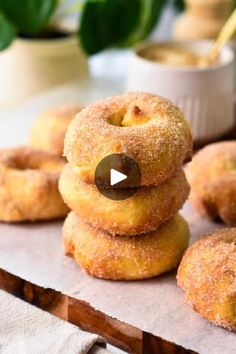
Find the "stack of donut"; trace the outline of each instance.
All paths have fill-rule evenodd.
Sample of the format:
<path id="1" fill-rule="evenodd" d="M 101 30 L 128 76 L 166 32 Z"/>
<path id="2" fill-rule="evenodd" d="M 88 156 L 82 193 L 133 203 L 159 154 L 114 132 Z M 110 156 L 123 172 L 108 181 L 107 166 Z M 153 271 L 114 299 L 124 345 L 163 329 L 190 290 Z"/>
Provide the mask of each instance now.
<path id="1" fill-rule="evenodd" d="M 71 123 L 66 135 L 64 150 L 68 163 L 64 168 L 59 181 L 59 188 L 65 202 L 72 210 L 65 222 L 63 229 L 63 245 L 66 254 L 72 255 L 78 264 L 90 274 L 99 278 L 121 280 L 142 279 L 152 277 L 168 271 L 177 267 L 188 244 L 189 236 L 188 223 L 177 213 L 189 195 L 189 186 L 182 168 L 183 164 L 191 159 L 192 151 L 192 138 L 189 126 L 180 110 L 168 100 L 151 94 L 139 93 L 131 93 L 109 98 L 91 105 L 82 110 Z M 102 195 L 98 190 L 95 184 L 94 176 L 96 168 L 100 161 L 109 155 L 118 153 L 126 154 L 135 160 L 139 166 L 142 175 L 141 186 L 132 186 L 137 189 L 136 193 L 126 200 L 111 200 Z"/>

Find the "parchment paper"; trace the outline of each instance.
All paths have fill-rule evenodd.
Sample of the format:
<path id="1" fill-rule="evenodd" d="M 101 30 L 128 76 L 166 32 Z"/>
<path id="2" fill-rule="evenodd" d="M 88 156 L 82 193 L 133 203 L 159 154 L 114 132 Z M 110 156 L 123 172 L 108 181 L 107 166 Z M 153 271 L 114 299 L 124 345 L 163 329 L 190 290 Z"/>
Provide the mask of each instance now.
<path id="1" fill-rule="evenodd" d="M 72 259 L 64 256 L 61 247 L 61 222 L 53 222 L 51 223 L 26 224 L 16 225 L 0 224 L 0 267 L 22 278 L 44 287 L 48 287 L 89 302 L 93 307 L 113 317 L 187 348 L 194 350 L 202 354 L 236 354 L 236 334 L 212 325 L 193 311 L 184 301 L 184 293 L 177 287 L 174 272 L 154 279 L 140 282 L 114 282 L 95 279 L 82 272 Z M 86 103 L 122 91 L 122 86 L 117 80 L 102 80 L 93 80 L 87 83 L 59 88 L 36 98 L 16 109 L 0 113 L 0 146 L 6 146 L 26 143 L 31 123 L 39 112 L 46 107 L 68 101 Z M 183 212 L 190 224 L 192 233 L 191 243 L 199 236 L 222 225 L 212 224 L 199 218 L 187 204 Z"/>
<path id="2" fill-rule="evenodd" d="M 236 334 L 212 325 L 193 311 L 184 301 L 184 293 L 176 286 L 175 272 L 164 275 L 151 280 L 130 282 L 118 282 L 106 281 L 93 278 L 81 271 L 71 258 L 64 256 L 61 247 L 61 222 L 46 223 L 14 225 L 0 224 L 0 267 L 22 278 L 44 287 L 48 287 L 90 303 L 93 307 L 113 317 L 187 348 L 194 350 L 202 354 L 232 354 L 236 352 Z M 191 242 L 204 233 L 221 226 L 200 219 L 187 204 L 182 213 L 190 223 L 192 234 Z"/>

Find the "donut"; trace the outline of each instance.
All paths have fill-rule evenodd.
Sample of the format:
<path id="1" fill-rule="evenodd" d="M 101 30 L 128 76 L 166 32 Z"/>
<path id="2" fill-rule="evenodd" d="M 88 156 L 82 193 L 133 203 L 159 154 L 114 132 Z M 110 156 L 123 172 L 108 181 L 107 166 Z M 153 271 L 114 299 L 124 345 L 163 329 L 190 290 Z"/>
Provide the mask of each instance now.
<path id="1" fill-rule="evenodd" d="M 190 200 L 193 205 L 202 216 L 206 216 L 214 220 L 220 219 L 225 223 L 231 225 L 236 225 L 236 141 L 227 141 L 208 145 L 197 153 L 194 157 L 193 160 L 186 169 L 186 175 L 191 187 Z"/>
<path id="2" fill-rule="evenodd" d="M 179 267 L 177 277 L 178 285 L 184 290 L 187 302 L 203 317 L 217 325 L 228 329 L 236 331 L 236 228 L 226 228 L 214 232 L 203 237 L 192 245 L 185 253 Z"/>
<path id="3" fill-rule="evenodd" d="M 29 145 L 35 148 L 39 149 L 43 149 L 51 152 L 59 156 L 63 156 L 64 140 L 65 134 L 68 126 L 75 116 L 82 108 L 82 106 L 76 105 L 68 104 L 59 106 L 49 109 L 41 114 L 34 122 L 32 128 L 29 139 Z"/>
<path id="4" fill-rule="evenodd" d="M 181 216 L 177 214 L 160 228 L 154 232 L 134 237 L 117 236 L 113 236 L 101 230 L 95 228 L 85 223 L 72 211 L 66 219 L 63 228 L 63 242 L 65 253 L 73 256 L 75 260 L 85 271 L 91 275 L 99 278 L 115 280 L 128 280 L 143 279 L 153 277 L 176 268 L 179 263 L 183 253 L 188 244 L 189 238 L 189 231 L 187 223 Z"/>
<path id="5" fill-rule="evenodd" d="M 48 152 L 27 147 L 17 147 L 19 148 L 0 149 L 0 220 L 7 222 L 34 221 L 39 220 L 46 220 L 59 218 L 67 216 L 68 208 L 64 203 L 60 195 L 58 188 L 58 181 L 60 173 L 64 165 L 64 160 Z"/>
<path id="6" fill-rule="evenodd" d="M 129 93 L 109 98 L 90 105 L 79 113 L 70 125 L 66 135 L 64 153 L 68 160 L 77 170 L 84 181 L 88 183 L 94 183 L 94 173 L 99 162 L 104 158 L 112 154 L 122 153 L 128 155 L 136 161 L 141 171 L 142 177 L 141 185 L 145 186 L 148 185 L 159 184 L 175 174 L 183 163 L 190 160 L 192 152 L 192 138 L 190 128 L 183 115 L 179 109 L 169 101 L 156 95 L 145 93 Z"/>
<path id="7" fill-rule="evenodd" d="M 93 226 L 104 230 L 111 234 L 128 235 L 135 235 L 152 231 L 160 227 L 162 223 L 169 219 L 181 208 L 188 196 L 189 192 L 189 187 L 184 172 L 180 169 L 176 175 L 169 180 L 157 186 L 140 187 L 134 195 L 124 200 L 111 200 L 107 198 L 100 193 L 95 185 L 85 183 L 78 175 L 68 163 L 64 168 L 59 181 L 59 189 L 66 204 L 82 218 Z"/>

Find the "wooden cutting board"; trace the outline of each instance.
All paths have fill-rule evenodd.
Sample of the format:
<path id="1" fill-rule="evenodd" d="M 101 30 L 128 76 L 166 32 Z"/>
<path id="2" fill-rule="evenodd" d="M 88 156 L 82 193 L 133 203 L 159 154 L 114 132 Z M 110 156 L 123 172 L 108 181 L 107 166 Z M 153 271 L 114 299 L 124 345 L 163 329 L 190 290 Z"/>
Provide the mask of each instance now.
<path id="1" fill-rule="evenodd" d="M 175 272 L 169 273 L 153 279 L 144 281 L 122 282 L 105 281 L 93 278 L 83 272 L 72 259 L 63 255 L 61 244 L 61 222 L 24 224 L 0 224 L 0 287 L 16 295 L 37 306 L 77 325 L 83 329 L 102 335 L 112 344 L 131 353 L 189 353 L 194 352 L 204 354 L 235 354 L 236 342 L 236 334 L 212 325 L 193 311 L 184 301 L 184 295 L 181 289 L 176 285 Z M 221 226 L 202 219 L 195 213 L 187 203 L 182 213 L 190 224 L 192 236 L 191 243 L 203 234 Z"/>

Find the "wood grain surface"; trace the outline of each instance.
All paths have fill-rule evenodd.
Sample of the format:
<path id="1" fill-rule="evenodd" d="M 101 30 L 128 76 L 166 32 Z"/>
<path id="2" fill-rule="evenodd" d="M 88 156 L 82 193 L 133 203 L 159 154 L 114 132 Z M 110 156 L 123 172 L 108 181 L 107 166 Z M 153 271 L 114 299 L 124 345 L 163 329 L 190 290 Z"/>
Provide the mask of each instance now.
<path id="1" fill-rule="evenodd" d="M 46 289 L 18 277 L 0 268 L 0 288 L 20 298 L 25 301 L 77 326 L 82 329 L 89 332 L 98 334 L 105 338 L 107 342 L 131 354 L 193 354 L 197 352 L 185 349 L 173 343 L 164 340 L 160 338 L 128 324 L 117 320 L 95 309 L 87 303 L 65 295 L 52 289 Z"/>

